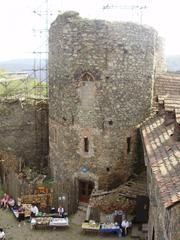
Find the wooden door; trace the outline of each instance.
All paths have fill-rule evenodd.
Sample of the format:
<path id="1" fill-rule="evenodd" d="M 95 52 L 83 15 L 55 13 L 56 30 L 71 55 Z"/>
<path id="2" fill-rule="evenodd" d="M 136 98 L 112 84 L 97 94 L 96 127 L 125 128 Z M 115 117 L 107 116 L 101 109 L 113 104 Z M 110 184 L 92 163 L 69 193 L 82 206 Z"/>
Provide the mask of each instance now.
<path id="1" fill-rule="evenodd" d="M 79 184 L 79 200 L 80 202 L 84 202 L 88 203 L 89 201 L 90 196 L 92 191 L 94 187 L 94 183 L 90 181 L 81 181 L 80 179 Z"/>

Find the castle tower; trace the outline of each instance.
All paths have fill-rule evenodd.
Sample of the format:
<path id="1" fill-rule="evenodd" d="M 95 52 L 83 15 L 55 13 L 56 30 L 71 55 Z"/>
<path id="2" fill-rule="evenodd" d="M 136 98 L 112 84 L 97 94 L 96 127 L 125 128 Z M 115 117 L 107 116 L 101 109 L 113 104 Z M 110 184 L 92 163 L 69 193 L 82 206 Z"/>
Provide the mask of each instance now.
<path id="1" fill-rule="evenodd" d="M 134 162 L 136 135 L 135 127 L 147 117 L 151 104 L 151 95 L 156 59 L 156 51 L 158 39 L 157 33 L 152 28 L 132 23 L 112 23 L 101 20 L 92 20 L 82 19 L 76 12 L 68 12 L 58 16 L 50 28 L 49 47 L 49 93 L 50 101 L 49 105 L 50 127 L 50 167 L 52 176 L 59 186 L 59 193 L 64 192 L 68 197 L 68 204 L 69 212 L 74 212 L 79 201 L 88 201 L 89 196 L 93 188 L 109 190 L 126 181 L 132 174 L 134 170 Z"/>

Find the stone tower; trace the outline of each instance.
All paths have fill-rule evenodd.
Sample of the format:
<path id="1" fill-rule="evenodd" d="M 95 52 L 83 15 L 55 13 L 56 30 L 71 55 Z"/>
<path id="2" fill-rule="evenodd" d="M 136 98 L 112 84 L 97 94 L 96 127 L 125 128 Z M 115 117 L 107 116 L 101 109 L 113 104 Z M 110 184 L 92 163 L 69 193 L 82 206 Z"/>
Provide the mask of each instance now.
<path id="1" fill-rule="evenodd" d="M 132 23 L 112 23 L 101 20 L 92 20 L 82 19 L 76 12 L 68 12 L 58 16 L 50 28 L 49 47 L 49 93 L 50 101 L 49 108 L 50 126 L 49 130 L 50 134 L 50 167 L 52 176 L 59 186 L 59 193 L 64 192 L 68 197 L 68 206 L 69 212 L 74 212 L 79 201 L 88 201 L 89 196 L 93 188 L 109 190 L 126 181 L 133 173 L 136 136 L 135 128 L 147 115 L 151 105 L 152 88 L 157 55 L 158 37 L 156 32 L 152 28 Z"/>

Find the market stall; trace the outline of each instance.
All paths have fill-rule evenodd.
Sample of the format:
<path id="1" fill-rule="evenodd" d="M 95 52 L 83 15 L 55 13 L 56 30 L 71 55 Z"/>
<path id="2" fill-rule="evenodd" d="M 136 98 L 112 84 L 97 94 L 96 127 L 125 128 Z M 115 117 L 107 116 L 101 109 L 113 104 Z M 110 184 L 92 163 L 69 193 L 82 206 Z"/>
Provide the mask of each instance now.
<path id="1" fill-rule="evenodd" d="M 54 217 L 50 219 L 49 226 L 58 227 L 69 226 L 69 221 L 67 217 L 63 218 L 54 218 Z"/>
<path id="2" fill-rule="evenodd" d="M 104 233 L 116 233 L 118 236 L 121 235 L 121 229 L 119 225 L 113 223 L 107 224 L 104 223 L 100 225 L 100 227 L 99 232 Z"/>
<path id="3" fill-rule="evenodd" d="M 30 204 L 34 203 L 33 202 L 37 204 L 39 208 L 44 210 L 45 209 L 49 206 L 53 205 L 52 204 L 52 197 L 50 193 L 41 193 L 37 194 L 25 195 L 21 196 L 21 203 Z"/>
<path id="4" fill-rule="evenodd" d="M 102 224 L 94 222 L 96 221 L 90 220 L 91 221 L 82 223 L 82 227 L 83 231 L 97 232 L 102 233 L 114 233 L 118 235 L 119 236 L 121 236 L 121 230 L 120 226 L 116 223 L 112 223 L 108 224 L 104 223 Z"/>
<path id="5" fill-rule="evenodd" d="M 95 222 L 95 221 L 90 220 L 92 221 L 82 223 L 82 229 L 85 231 L 91 231 L 98 232 L 100 228 L 100 224 Z"/>
<path id="6" fill-rule="evenodd" d="M 22 204 L 23 209 L 24 207 L 25 214 L 25 218 L 29 218 L 31 213 L 31 204 Z M 16 218 L 18 218 L 19 215 L 18 210 L 18 206 L 10 208 Z"/>
<path id="7" fill-rule="evenodd" d="M 44 227 L 48 227 L 49 225 L 50 217 L 34 217 L 36 218 L 32 218 L 30 224 L 31 222 L 31 228 Z"/>
<path id="8" fill-rule="evenodd" d="M 69 225 L 69 221 L 68 217 L 63 218 L 51 216 L 43 216 L 41 217 L 35 217 L 31 219 L 31 228 L 46 227 L 68 227 Z"/>

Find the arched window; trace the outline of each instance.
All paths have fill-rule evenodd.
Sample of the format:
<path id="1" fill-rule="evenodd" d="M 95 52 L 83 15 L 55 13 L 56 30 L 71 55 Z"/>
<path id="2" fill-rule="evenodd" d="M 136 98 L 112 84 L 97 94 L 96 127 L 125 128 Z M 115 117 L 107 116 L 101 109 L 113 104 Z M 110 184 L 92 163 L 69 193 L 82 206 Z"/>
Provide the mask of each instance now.
<path id="1" fill-rule="evenodd" d="M 91 75 L 93 74 L 91 74 L 87 72 L 85 73 L 81 76 L 81 80 L 84 81 L 93 81 L 94 79 L 95 78 Z"/>

